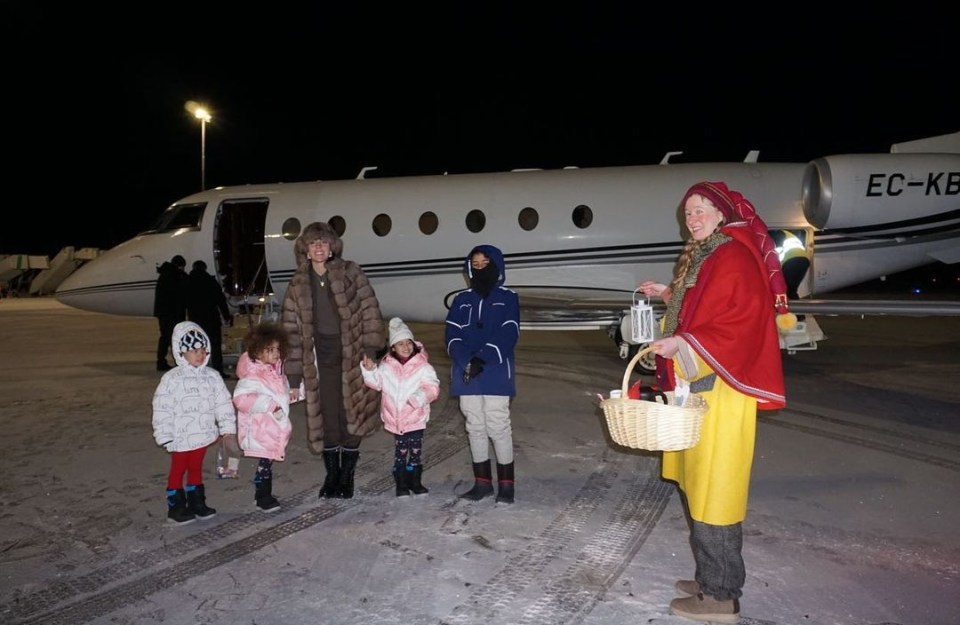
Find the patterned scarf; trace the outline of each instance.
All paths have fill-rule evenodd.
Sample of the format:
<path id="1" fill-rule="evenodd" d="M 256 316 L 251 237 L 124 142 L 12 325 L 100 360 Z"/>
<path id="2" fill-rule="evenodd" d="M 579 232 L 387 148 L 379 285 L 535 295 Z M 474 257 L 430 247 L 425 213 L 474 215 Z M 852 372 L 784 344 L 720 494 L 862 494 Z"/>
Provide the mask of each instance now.
<path id="1" fill-rule="evenodd" d="M 693 287 L 696 283 L 699 272 L 705 260 L 720 246 L 732 240 L 728 235 L 717 230 L 693 249 L 691 265 L 681 284 L 676 287 L 670 297 L 665 316 L 664 336 L 672 336 L 676 330 L 679 322 L 679 314 L 687 288 Z"/>

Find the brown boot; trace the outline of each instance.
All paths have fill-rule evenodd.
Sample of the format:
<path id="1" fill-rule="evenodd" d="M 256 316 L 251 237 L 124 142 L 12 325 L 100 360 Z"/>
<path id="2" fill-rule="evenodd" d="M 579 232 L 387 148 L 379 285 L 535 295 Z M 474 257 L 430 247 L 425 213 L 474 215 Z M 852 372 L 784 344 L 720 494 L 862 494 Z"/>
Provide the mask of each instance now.
<path id="1" fill-rule="evenodd" d="M 739 614 L 740 608 L 738 599 L 718 600 L 709 595 L 700 593 L 690 597 L 674 599 L 670 604 L 671 613 L 681 617 L 696 621 L 704 621 L 735 624 L 739 622 Z"/>
<path id="2" fill-rule="evenodd" d="M 693 580 L 678 580 L 675 584 L 675 589 L 684 596 L 692 596 L 700 593 L 700 588 L 698 583 Z"/>

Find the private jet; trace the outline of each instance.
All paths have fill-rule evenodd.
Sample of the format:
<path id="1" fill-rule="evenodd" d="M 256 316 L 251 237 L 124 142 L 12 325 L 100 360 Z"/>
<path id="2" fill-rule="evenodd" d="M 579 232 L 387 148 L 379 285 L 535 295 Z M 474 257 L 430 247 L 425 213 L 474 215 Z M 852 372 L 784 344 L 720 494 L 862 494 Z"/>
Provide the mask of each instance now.
<path id="1" fill-rule="evenodd" d="M 632 357 L 639 347 L 626 330 L 638 283 L 646 279 L 669 282 L 686 233 L 678 204 L 687 188 L 700 180 L 722 181 L 752 201 L 774 237 L 790 290 L 791 310 L 804 316 L 796 328 L 780 338 L 786 350 L 813 349 L 822 337 L 813 314 L 960 315 L 958 303 L 828 300 L 820 296 L 849 286 L 938 261 L 960 262 L 960 132 L 893 145 L 889 153 L 831 155 L 805 163 L 762 163 L 754 151 L 742 162 L 670 163 L 669 154 L 661 163 L 650 165 L 379 178 L 367 176 L 367 167 L 355 179 L 218 187 L 174 201 L 149 228 L 77 269 L 54 293 L 59 302 L 84 310 L 121 315 L 151 316 L 158 265 L 179 253 L 189 261 L 202 260 L 219 276 L 226 294 L 238 309 L 257 305 L 276 311 L 295 268 L 294 241 L 308 223 L 328 221 L 344 239 L 344 256 L 361 264 L 375 289 L 384 315 L 425 322 L 443 321 L 454 294 L 464 288 L 463 260 L 473 245 L 496 244 L 505 253 L 507 283 L 520 296 L 523 329 L 591 329 L 608 331 L 622 358 Z"/>

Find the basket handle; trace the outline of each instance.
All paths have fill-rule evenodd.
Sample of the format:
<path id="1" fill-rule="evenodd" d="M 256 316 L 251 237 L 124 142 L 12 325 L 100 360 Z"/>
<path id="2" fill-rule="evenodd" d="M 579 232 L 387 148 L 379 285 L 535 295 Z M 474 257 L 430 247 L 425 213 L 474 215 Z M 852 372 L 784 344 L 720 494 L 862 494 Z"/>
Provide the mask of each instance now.
<path id="1" fill-rule="evenodd" d="M 623 377 L 621 391 L 621 397 L 625 399 L 627 398 L 629 380 L 630 375 L 640 358 L 654 349 L 652 345 L 651 345 L 643 349 L 638 350 L 637 354 L 632 358 L 627 366 Z"/>

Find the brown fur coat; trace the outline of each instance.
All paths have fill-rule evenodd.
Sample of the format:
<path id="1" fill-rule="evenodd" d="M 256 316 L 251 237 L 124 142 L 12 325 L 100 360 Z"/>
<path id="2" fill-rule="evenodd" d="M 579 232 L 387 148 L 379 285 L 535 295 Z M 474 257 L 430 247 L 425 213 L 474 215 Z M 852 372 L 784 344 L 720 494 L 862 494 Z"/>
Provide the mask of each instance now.
<path id="1" fill-rule="evenodd" d="M 344 261 L 338 257 L 326 263 L 331 288 L 339 315 L 342 347 L 342 381 L 348 433 L 365 437 L 378 430 L 381 424 L 379 413 L 379 393 L 364 386 L 359 364 L 365 352 L 372 355 L 385 346 L 385 338 L 382 317 L 377 299 L 373 289 L 359 265 L 351 261 Z M 322 453 L 324 433 L 318 373 L 314 343 L 313 306 L 309 273 L 312 269 L 310 262 L 301 262 L 289 283 L 282 305 L 282 323 L 290 341 L 290 348 L 285 363 L 285 370 L 292 385 L 298 385 L 302 378 L 305 387 L 307 438 L 311 453 Z"/>

